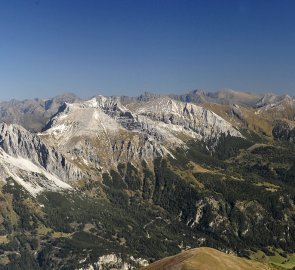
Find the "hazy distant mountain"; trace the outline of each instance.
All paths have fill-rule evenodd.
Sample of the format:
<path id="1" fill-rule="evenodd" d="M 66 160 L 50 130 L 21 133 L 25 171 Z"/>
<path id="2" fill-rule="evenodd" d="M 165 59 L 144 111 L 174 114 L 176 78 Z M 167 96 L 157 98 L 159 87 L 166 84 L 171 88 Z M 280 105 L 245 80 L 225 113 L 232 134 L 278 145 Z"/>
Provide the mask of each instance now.
<path id="1" fill-rule="evenodd" d="M 216 92 L 207 92 L 200 90 L 195 90 L 186 94 L 178 95 L 171 95 L 171 97 L 178 99 L 179 99 L 185 102 L 204 103 L 209 102 L 223 104 L 233 104 L 246 105 L 251 106 L 256 104 L 263 96 L 262 94 L 258 94 L 242 92 L 230 89 L 226 89 Z"/>
<path id="2" fill-rule="evenodd" d="M 65 102 L 69 102 L 70 103 L 81 100 L 81 99 L 73 94 L 66 94 L 54 97 L 50 99 L 46 100 L 41 99 L 23 100 L 24 101 L 13 100 L 5 102 L 0 102 L 0 122 L 4 122 L 9 124 L 12 123 L 21 125 L 27 129 L 33 131 L 40 131 L 45 125 L 52 115 L 56 113 L 61 105 Z"/>

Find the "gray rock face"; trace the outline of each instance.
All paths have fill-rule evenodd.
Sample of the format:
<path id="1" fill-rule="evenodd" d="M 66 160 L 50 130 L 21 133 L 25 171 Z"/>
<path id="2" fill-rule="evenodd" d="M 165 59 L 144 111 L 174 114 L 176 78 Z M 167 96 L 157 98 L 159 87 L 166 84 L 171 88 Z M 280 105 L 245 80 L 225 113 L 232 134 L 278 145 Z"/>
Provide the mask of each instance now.
<path id="1" fill-rule="evenodd" d="M 267 106 L 272 107 L 277 106 L 284 102 L 291 103 L 295 102 L 294 101 L 294 99 L 288 95 L 281 95 L 281 96 L 273 94 L 266 94 L 256 103 L 256 107 L 263 107 Z"/>
<path id="2" fill-rule="evenodd" d="M 258 109 L 256 110 L 256 114 L 258 114 L 263 117 L 268 118 L 273 122 L 273 121 L 282 119 L 282 120 L 286 119 L 290 121 L 294 121 L 295 119 L 295 99 L 292 97 L 288 95 L 277 96 L 275 95 L 265 95 L 265 96 L 257 105 Z"/>
<path id="3" fill-rule="evenodd" d="M 1 122 L 0 127 L 0 146 L 5 152 L 7 154 L 13 157 L 20 157 L 29 160 L 36 165 L 44 168 L 48 172 L 58 176 L 61 180 L 66 181 L 75 180 L 80 178 L 84 175 L 75 165 L 66 160 L 64 156 L 53 148 L 47 145 L 40 139 L 38 135 L 33 134 L 26 130 L 22 127 L 17 125 L 9 125 Z"/>
<path id="4" fill-rule="evenodd" d="M 174 148 L 182 144 L 187 140 L 192 139 L 207 142 L 208 147 L 213 151 L 219 139 L 222 134 L 229 135 L 236 137 L 243 137 L 238 130 L 237 130 L 228 122 L 213 112 L 200 106 L 190 103 L 179 102 L 167 97 L 162 97 L 142 103 L 132 103 L 125 106 L 135 115 L 138 122 L 142 124 L 142 129 L 149 133 L 151 131 L 156 134 L 156 138 L 161 141 L 166 143 L 166 148 Z M 173 142 L 170 145 L 169 142 Z"/>

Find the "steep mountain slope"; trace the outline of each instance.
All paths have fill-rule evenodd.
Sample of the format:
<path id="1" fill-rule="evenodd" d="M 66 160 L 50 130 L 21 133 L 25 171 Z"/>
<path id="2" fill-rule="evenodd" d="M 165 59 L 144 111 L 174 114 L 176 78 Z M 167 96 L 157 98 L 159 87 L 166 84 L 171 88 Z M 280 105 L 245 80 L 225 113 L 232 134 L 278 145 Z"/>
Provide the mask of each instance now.
<path id="1" fill-rule="evenodd" d="M 16 181 L 34 196 L 43 190 L 54 190 L 62 188 L 68 189 L 72 187 L 65 182 L 81 178 L 83 174 L 79 169 L 65 159 L 64 156 L 47 145 L 36 135 L 29 132 L 22 127 L 17 125 L 8 125 L 3 122 L 0 126 L 0 175 L 4 181 L 8 178 L 12 178 Z"/>
<path id="2" fill-rule="evenodd" d="M 146 116 L 155 121 L 157 121 L 158 125 L 163 125 L 163 121 L 166 125 L 166 129 L 173 129 L 177 132 L 180 132 L 193 138 L 196 138 L 201 140 L 205 140 L 209 138 L 217 138 L 222 133 L 228 134 L 232 136 L 241 137 L 243 136 L 226 121 L 211 111 L 204 109 L 203 107 L 197 106 L 191 103 L 187 103 L 177 102 L 166 97 L 162 97 L 143 103 L 133 103 L 126 105 L 130 110 L 136 114 L 142 116 Z M 191 131 L 195 133 L 187 133 L 187 131 Z"/>
<path id="3" fill-rule="evenodd" d="M 209 248 L 198 248 L 186 251 L 174 256 L 163 259 L 148 266 L 142 269 L 145 270 L 173 270 L 177 269 L 182 270 L 209 270 L 213 269 L 224 270 L 270 270 L 274 268 L 261 263 L 244 259 Z"/>

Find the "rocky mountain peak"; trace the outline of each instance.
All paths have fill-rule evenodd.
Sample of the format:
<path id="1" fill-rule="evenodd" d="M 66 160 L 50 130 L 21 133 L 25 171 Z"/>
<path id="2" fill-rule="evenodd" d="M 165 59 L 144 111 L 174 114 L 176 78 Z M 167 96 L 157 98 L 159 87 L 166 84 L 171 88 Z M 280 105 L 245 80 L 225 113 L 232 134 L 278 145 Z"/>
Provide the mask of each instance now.
<path id="1" fill-rule="evenodd" d="M 295 99 L 288 95 L 277 95 L 269 93 L 267 93 L 257 102 L 256 106 L 259 107 L 265 107 L 263 106 L 273 107 L 285 102 L 289 103 L 293 103 Z"/>
<path id="2" fill-rule="evenodd" d="M 211 111 L 193 104 L 178 101 L 162 96 L 146 101 L 136 101 L 123 105 L 118 97 L 110 97 L 98 96 L 86 101 L 69 104 L 65 103 L 51 120 L 41 135 L 50 145 L 57 147 L 71 159 L 88 166 L 89 164 L 96 168 L 109 168 L 121 162 L 130 161 L 140 163 L 142 159 L 153 159 L 158 156 L 169 155 L 173 156 L 171 152 L 178 147 L 186 147 L 182 137 L 201 140 L 211 140 L 218 141 L 218 137 L 223 133 L 233 136 L 242 137 L 239 131 L 226 121 Z"/>

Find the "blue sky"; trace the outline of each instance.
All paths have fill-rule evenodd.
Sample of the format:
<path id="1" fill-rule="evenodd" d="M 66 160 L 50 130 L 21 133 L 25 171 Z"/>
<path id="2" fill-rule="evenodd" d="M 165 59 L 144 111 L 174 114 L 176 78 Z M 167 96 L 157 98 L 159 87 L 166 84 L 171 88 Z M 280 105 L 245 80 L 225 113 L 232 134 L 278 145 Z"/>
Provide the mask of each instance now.
<path id="1" fill-rule="evenodd" d="M 213 91 L 224 88 L 229 88 L 257 92 L 295 93 L 295 1 L 289 0 L 110 0 L 0 0 L 0 100 L 15 98 L 49 97 L 65 92 L 72 92 L 84 97 L 100 94 L 109 95 L 137 95 L 145 91 L 165 93 L 182 92 L 198 88 Z"/>

